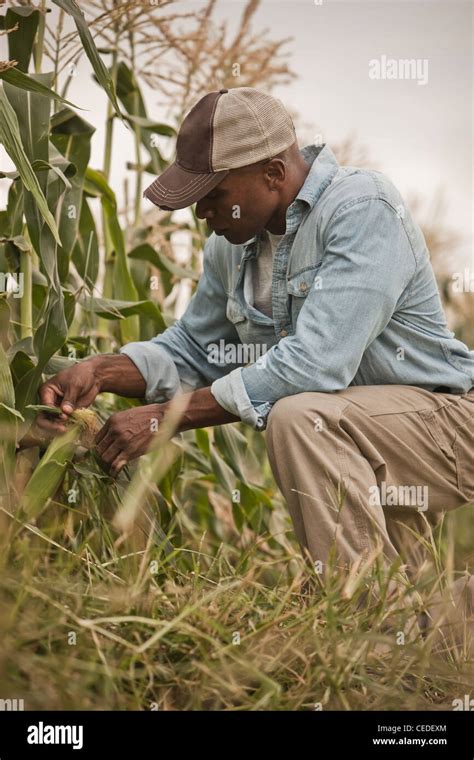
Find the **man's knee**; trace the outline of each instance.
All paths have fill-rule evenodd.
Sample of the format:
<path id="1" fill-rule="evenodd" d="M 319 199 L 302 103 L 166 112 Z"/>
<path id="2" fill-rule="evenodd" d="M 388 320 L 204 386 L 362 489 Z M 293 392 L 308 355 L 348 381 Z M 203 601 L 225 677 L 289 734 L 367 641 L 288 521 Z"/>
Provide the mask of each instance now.
<path id="1" fill-rule="evenodd" d="M 267 422 L 267 431 L 271 431 L 275 432 L 276 429 L 283 431 L 291 429 L 300 424 L 300 420 L 305 414 L 309 401 L 310 400 L 306 397 L 325 394 L 301 393 L 280 398 L 273 406 L 269 414 Z"/>
<path id="2" fill-rule="evenodd" d="M 281 422 L 284 418 L 287 412 L 286 411 L 288 408 L 293 406 L 293 396 L 287 396 L 282 398 L 281 398 L 274 403 L 268 417 L 267 424 L 267 430 L 275 424 Z"/>
<path id="3" fill-rule="evenodd" d="M 311 430 L 317 432 L 335 428 L 343 410 L 347 405 L 348 401 L 335 394 L 320 392 L 304 392 L 279 399 L 272 407 L 267 422 L 267 430 L 273 435 L 277 432 L 289 434 L 302 431 L 308 432 Z"/>

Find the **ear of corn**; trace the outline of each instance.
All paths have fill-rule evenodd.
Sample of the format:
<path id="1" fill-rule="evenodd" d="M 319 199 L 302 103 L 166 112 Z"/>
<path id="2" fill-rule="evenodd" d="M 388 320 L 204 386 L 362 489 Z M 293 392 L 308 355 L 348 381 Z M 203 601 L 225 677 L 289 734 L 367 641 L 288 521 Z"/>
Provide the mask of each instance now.
<path id="1" fill-rule="evenodd" d="M 70 462 L 77 447 L 81 444 L 87 448 L 92 447 L 95 435 L 100 427 L 100 423 L 94 411 L 86 409 L 77 409 L 72 414 L 72 423 L 70 429 L 53 440 L 33 473 L 23 493 L 20 506 L 22 512 L 28 520 L 36 518 L 46 507 L 60 484 L 67 466 Z"/>
<path id="2" fill-rule="evenodd" d="M 95 436 L 101 427 L 101 422 L 96 413 L 90 409 L 76 409 L 71 416 L 74 421 L 79 427 L 79 444 L 88 449 L 92 448 Z"/>

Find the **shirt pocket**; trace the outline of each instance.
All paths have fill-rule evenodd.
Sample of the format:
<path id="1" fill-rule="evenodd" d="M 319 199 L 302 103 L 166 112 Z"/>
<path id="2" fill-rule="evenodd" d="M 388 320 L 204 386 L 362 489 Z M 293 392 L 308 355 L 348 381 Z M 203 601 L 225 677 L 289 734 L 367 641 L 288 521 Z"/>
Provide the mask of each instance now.
<path id="1" fill-rule="evenodd" d="M 315 281 L 322 262 L 320 262 L 316 265 L 307 267 L 297 273 L 287 277 L 287 291 L 289 302 L 289 310 L 291 314 L 293 323 L 295 323 L 299 313 L 311 288 L 315 286 Z"/>

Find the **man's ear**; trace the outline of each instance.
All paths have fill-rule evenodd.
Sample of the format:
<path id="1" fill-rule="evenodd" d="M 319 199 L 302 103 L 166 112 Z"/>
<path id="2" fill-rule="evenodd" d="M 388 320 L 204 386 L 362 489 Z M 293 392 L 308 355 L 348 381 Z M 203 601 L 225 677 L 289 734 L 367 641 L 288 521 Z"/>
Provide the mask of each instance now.
<path id="1" fill-rule="evenodd" d="M 268 180 L 271 189 L 275 189 L 283 183 L 286 177 L 286 163 L 281 159 L 275 158 L 270 160 L 264 168 L 265 175 Z"/>

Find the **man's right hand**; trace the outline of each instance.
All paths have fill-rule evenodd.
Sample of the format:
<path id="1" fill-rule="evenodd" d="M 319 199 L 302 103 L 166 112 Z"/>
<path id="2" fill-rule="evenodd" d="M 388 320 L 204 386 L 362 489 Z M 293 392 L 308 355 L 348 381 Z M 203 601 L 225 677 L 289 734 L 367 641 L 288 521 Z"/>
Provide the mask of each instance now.
<path id="1" fill-rule="evenodd" d="M 127 397 L 144 398 L 146 389 L 146 382 L 134 362 L 127 355 L 113 354 L 100 354 L 81 361 L 51 377 L 39 389 L 40 403 L 62 409 L 62 415 L 52 417 L 42 412 L 35 421 L 41 432 L 54 434 L 66 432 L 66 428 L 64 424 L 74 409 L 87 407 L 91 405 L 98 394 L 105 391 L 114 393 Z"/>
<path id="2" fill-rule="evenodd" d="M 64 423 L 76 408 L 84 408 L 90 406 L 101 391 L 101 380 L 97 371 L 97 366 L 93 360 L 85 360 L 59 372 L 44 383 L 39 390 L 40 403 L 54 407 L 61 408 L 63 414 L 53 417 L 44 412 L 40 413 L 36 420 L 36 424 L 43 432 L 62 433 L 66 431 Z"/>

